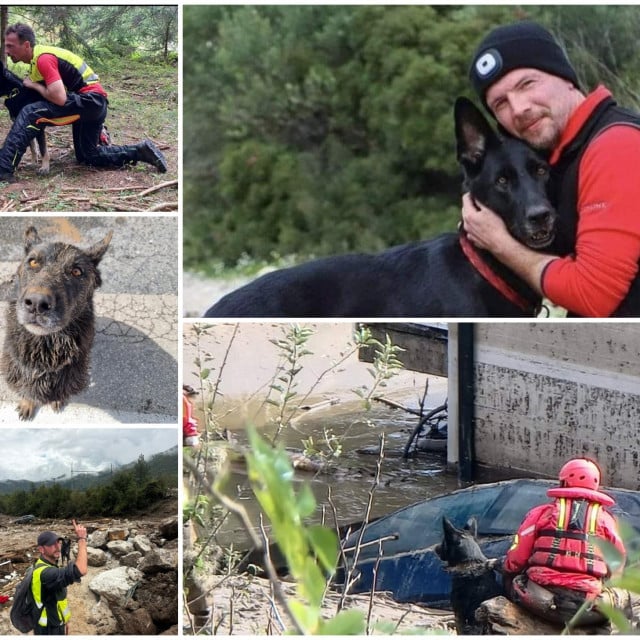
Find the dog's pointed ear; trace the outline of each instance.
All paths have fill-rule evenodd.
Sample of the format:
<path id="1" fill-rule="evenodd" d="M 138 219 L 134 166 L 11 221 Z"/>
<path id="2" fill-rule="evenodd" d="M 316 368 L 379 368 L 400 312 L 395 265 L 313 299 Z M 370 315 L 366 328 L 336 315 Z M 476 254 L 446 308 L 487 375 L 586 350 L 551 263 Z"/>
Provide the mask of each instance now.
<path id="1" fill-rule="evenodd" d="M 30 251 L 33 246 L 42 242 L 38 234 L 37 229 L 33 226 L 29 226 L 26 230 L 24 234 L 24 245 L 25 255 Z"/>
<path id="2" fill-rule="evenodd" d="M 446 516 L 443 516 L 442 521 L 443 529 L 445 536 L 450 536 L 457 532 L 456 528 Z"/>
<path id="3" fill-rule="evenodd" d="M 457 145 L 457 159 L 468 171 L 479 166 L 489 147 L 497 141 L 497 136 L 489 123 L 480 110 L 468 98 L 460 97 L 455 101 L 454 110 L 455 130 Z"/>
<path id="4" fill-rule="evenodd" d="M 112 229 L 102 240 L 93 245 L 87 249 L 85 253 L 92 261 L 96 265 L 100 262 L 107 250 L 111 241 L 113 234 Z"/>
<path id="5" fill-rule="evenodd" d="M 478 527 L 476 518 L 472 516 L 468 520 L 465 526 L 465 529 L 470 532 L 474 539 L 478 537 L 477 536 Z"/>

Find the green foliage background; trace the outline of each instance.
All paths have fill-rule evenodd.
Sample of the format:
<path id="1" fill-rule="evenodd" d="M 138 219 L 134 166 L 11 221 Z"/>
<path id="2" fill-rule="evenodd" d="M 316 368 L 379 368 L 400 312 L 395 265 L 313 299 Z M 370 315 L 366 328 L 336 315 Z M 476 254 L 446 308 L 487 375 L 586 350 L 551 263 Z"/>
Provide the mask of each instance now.
<path id="1" fill-rule="evenodd" d="M 21 6 L 8 6 L 8 23 L 24 22 L 33 28 L 38 43 L 60 46 L 86 57 L 94 64 L 116 58 L 153 59 L 166 62 L 177 59 L 178 35 L 178 6 L 77 6 L 65 5 Z"/>
<path id="2" fill-rule="evenodd" d="M 471 56 L 481 38 L 493 27 L 527 17 L 547 25 L 565 45 L 586 90 L 604 81 L 626 107 L 639 105 L 638 42 L 640 35 L 640 8 L 627 6 L 222 6 L 184 6 L 184 266 L 209 273 L 244 262 L 276 261 L 283 256 L 305 257 L 358 250 L 371 251 L 455 229 L 459 215 L 459 173 L 455 163 L 452 106 L 457 95 L 472 95 L 466 75 Z"/>
<path id="3" fill-rule="evenodd" d="M 93 484 L 87 487 L 86 479 L 77 478 L 81 481 L 37 485 L 33 482 L 28 489 L 21 489 L 5 495 L 0 495 L 0 513 L 16 516 L 32 514 L 40 518 L 65 518 L 89 516 L 102 516 L 127 515 L 148 509 L 167 495 L 167 488 L 177 488 L 178 461 L 176 450 L 172 453 L 157 454 L 148 463 L 141 454 L 135 464 L 111 474 L 102 474 L 93 480 Z"/>

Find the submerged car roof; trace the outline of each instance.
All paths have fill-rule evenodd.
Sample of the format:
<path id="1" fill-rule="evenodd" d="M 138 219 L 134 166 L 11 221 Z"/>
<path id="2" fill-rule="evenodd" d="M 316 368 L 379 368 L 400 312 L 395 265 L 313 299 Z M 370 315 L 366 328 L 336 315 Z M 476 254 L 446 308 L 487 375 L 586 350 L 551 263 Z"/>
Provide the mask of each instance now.
<path id="1" fill-rule="evenodd" d="M 533 479 L 516 479 L 487 484 L 476 485 L 424 500 L 396 511 L 365 526 L 362 543 L 388 538 L 382 543 L 385 556 L 427 548 L 439 542 L 442 535 L 442 517 L 446 515 L 456 526 L 464 526 L 471 516 L 477 520 L 479 536 L 502 536 L 514 534 L 528 511 L 535 506 L 552 500 L 545 494 L 547 490 L 557 485 L 556 481 Z M 627 521 L 640 532 L 640 492 L 617 489 L 602 489 L 615 499 L 617 504 L 610 509 L 616 516 Z M 360 560 L 378 555 L 378 545 L 372 544 L 361 549 L 359 556 Z M 361 533 L 356 531 L 347 538 L 345 547 L 353 547 Z"/>

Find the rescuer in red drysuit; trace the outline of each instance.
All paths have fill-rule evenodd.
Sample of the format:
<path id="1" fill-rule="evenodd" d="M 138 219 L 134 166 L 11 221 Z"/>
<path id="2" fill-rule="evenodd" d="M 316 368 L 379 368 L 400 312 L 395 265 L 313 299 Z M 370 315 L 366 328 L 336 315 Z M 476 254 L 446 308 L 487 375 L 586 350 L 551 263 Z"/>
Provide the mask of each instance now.
<path id="1" fill-rule="evenodd" d="M 594 536 L 606 541 L 616 549 L 620 557 L 615 572 L 621 574 L 627 554 L 614 517 L 605 509 L 616 504 L 612 497 L 600 490 L 600 471 L 596 463 L 589 459 L 577 458 L 566 463 L 559 472 L 560 486 L 546 491 L 553 502 L 534 507 L 525 517 L 502 564 L 507 591 L 513 601 L 554 622 L 567 622 L 586 600 L 595 603 L 582 617 L 582 624 L 601 623 L 605 619 L 597 610 L 598 598 L 624 610 L 628 617 L 632 617 L 630 594 L 624 590 L 605 587 L 604 580 L 612 576 L 612 568 L 608 566 L 603 553 L 594 540 Z"/>

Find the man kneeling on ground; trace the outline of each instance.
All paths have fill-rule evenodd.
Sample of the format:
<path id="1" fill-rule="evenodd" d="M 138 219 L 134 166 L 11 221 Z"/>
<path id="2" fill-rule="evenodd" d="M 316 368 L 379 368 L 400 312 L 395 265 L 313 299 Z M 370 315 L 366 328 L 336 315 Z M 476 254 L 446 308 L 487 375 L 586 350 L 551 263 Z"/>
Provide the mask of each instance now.
<path id="1" fill-rule="evenodd" d="M 100 84 L 97 75 L 82 58 L 65 49 L 46 45 L 36 45 L 35 33 L 30 26 L 18 23 L 8 27 L 5 33 L 5 51 L 13 62 L 24 62 L 30 65 L 29 76 L 23 81 L 24 86 L 40 93 L 43 100 L 26 106 L 21 110 L 10 131 L 0 152 L 0 181 L 12 181 L 14 172 L 32 139 L 48 125 L 72 124 L 75 154 L 78 162 L 97 167 L 119 167 L 140 161 L 151 164 L 160 172 L 166 172 L 167 166 L 163 155 L 153 142 L 146 140 L 135 145 L 114 146 L 100 144 L 100 137 L 107 114 L 108 101 L 106 92 Z"/>

